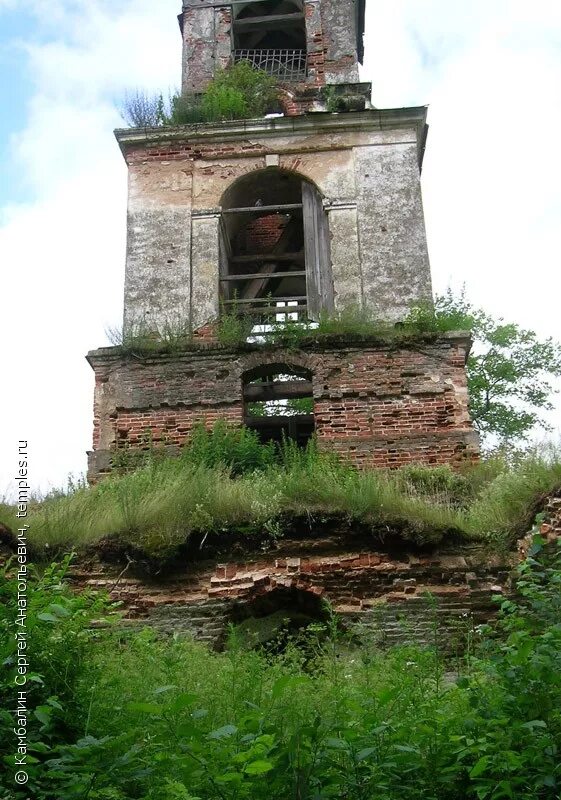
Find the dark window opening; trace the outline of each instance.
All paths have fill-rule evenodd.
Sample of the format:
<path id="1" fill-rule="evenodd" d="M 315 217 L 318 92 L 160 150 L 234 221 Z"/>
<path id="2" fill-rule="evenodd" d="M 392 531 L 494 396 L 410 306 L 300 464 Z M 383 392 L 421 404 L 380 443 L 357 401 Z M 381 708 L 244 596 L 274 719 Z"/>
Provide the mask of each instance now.
<path id="1" fill-rule="evenodd" d="M 318 624 L 324 626 L 328 619 L 328 615 L 320 597 L 311 592 L 299 589 L 282 587 L 275 589 L 256 598 L 250 604 L 241 604 L 233 610 L 232 619 L 236 633 L 236 637 L 243 645 L 265 651 L 271 654 L 278 654 L 284 651 L 289 642 L 299 642 L 298 638 L 313 626 L 317 629 Z M 300 640 L 305 647 L 305 638 Z"/>
<path id="2" fill-rule="evenodd" d="M 299 447 L 305 447 L 315 431 L 312 378 L 310 371 L 283 364 L 284 365 L 269 365 L 252 371 L 245 376 L 243 384 L 244 420 L 246 426 L 256 431 L 262 443 L 271 442 L 281 443 L 287 439 L 293 440 Z"/>
<path id="3" fill-rule="evenodd" d="M 270 168 L 252 173 L 234 183 L 223 198 L 220 237 L 220 277 L 222 306 L 225 311 L 251 315 L 256 326 L 298 321 L 317 320 L 321 309 L 332 311 L 333 296 L 327 219 L 321 196 L 314 186 L 293 173 L 276 168 Z"/>
<path id="4" fill-rule="evenodd" d="M 307 56 L 305 16 L 301 0 L 263 0 L 263 2 L 250 2 L 238 5 L 233 25 L 233 58 L 235 62 L 248 61 L 254 67 L 263 70 L 269 74 L 285 81 L 303 80 L 306 76 Z"/>

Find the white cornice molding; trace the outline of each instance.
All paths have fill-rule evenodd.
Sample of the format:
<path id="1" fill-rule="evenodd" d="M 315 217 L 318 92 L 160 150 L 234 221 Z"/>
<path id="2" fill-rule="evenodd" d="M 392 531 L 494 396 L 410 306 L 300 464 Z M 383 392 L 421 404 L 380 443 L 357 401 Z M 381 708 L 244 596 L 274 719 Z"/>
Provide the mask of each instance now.
<path id="1" fill-rule="evenodd" d="M 219 142 L 229 141 L 249 136 L 254 139 L 264 139 L 290 135 L 332 134 L 359 131 L 380 131 L 413 128 L 417 130 L 417 140 L 422 143 L 427 117 L 427 105 L 418 107 L 393 109 L 374 109 L 357 112 L 337 113 L 317 113 L 295 116 L 196 124 L 176 127 L 142 128 L 116 129 L 114 134 L 124 154 L 131 147 L 148 146 L 186 142 Z"/>

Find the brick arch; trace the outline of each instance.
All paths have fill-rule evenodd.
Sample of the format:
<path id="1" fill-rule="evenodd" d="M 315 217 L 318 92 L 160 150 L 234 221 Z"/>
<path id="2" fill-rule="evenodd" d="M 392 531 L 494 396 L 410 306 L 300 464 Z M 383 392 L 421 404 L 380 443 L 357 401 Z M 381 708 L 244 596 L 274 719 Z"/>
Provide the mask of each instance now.
<path id="1" fill-rule="evenodd" d="M 250 616 L 261 617 L 267 616 L 278 610 L 298 610 L 318 619 L 326 618 L 325 605 L 323 601 L 324 588 L 312 585 L 304 580 L 294 578 L 276 579 L 272 577 L 266 577 L 260 585 L 256 585 L 238 597 L 231 610 L 231 621 L 240 621 Z"/>
<path id="2" fill-rule="evenodd" d="M 273 374 L 273 369 L 278 374 L 282 373 L 298 375 L 313 380 L 313 373 L 309 358 L 304 355 L 296 354 L 290 354 L 290 358 L 286 360 L 280 360 L 278 353 L 273 353 L 269 355 L 265 354 L 257 354 L 254 359 L 255 363 L 251 366 L 246 363 L 246 369 L 241 373 L 242 384 L 250 382 L 258 378 L 269 374 Z"/>
<path id="3" fill-rule="evenodd" d="M 324 197 L 325 195 L 321 188 L 316 182 L 315 178 L 296 169 L 283 166 L 267 166 L 255 165 L 251 168 L 246 170 L 241 174 L 232 179 L 224 189 L 221 197 L 219 203 L 220 208 L 225 209 L 232 207 L 231 198 L 237 188 L 242 188 L 244 183 L 250 184 L 256 179 L 262 178 L 265 183 L 259 183 L 266 186 L 267 179 L 274 175 L 282 175 L 292 178 L 296 181 L 302 181 L 312 185 Z"/>

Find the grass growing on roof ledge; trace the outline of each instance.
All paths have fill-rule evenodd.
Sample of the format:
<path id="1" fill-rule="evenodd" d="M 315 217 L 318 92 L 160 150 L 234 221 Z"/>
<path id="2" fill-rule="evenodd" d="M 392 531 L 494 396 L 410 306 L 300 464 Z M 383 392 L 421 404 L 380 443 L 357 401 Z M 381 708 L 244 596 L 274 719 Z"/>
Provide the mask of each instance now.
<path id="1" fill-rule="evenodd" d="M 269 324 L 257 334 L 252 333 L 254 326 L 253 321 L 239 312 L 234 306 L 223 312 L 216 322 L 216 342 L 198 340 L 190 325 L 189 321 L 182 317 L 171 318 L 158 326 L 141 321 L 129 323 L 127 330 L 110 329 L 106 332 L 111 342 L 121 353 L 142 356 L 177 353 L 199 349 L 207 350 L 212 347 L 239 348 L 249 348 L 270 346 L 297 349 L 317 345 L 372 342 L 394 346 L 411 346 L 420 341 L 434 341 L 443 334 L 469 330 L 469 320 L 454 314 L 435 313 L 431 304 L 422 304 L 412 308 L 406 319 L 396 325 L 378 320 L 367 310 L 350 307 L 333 314 L 322 314 L 317 323 L 305 323 L 289 320 L 285 322 Z"/>
<path id="2" fill-rule="evenodd" d="M 379 538 L 381 533 L 420 545 L 438 543 L 451 537 L 482 541 L 503 548 L 511 545 L 515 538 L 530 527 L 537 499 L 561 485 L 561 458 L 556 454 L 530 454 L 513 466 L 498 458 L 456 473 L 447 467 L 409 466 L 393 472 L 378 470 L 360 472 L 330 456 L 318 452 L 313 442 L 304 452 L 287 443 L 281 450 L 259 444 L 254 433 L 245 429 L 230 429 L 219 423 L 210 434 L 200 427 L 179 458 L 171 459 L 150 452 L 144 465 L 129 474 L 112 475 L 91 488 L 81 486 L 44 500 L 32 508 L 28 541 L 34 559 L 50 559 L 70 550 L 84 550 L 109 538 L 123 551 L 128 547 L 157 563 L 165 563 L 182 550 L 192 537 L 217 534 L 225 541 L 229 535 L 246 540 L 249 546 L 282 537 L 289 518 L 308 518 L 311 532 L 321 534 L 322 519 L 339 518 Z M 2 507 L 2 521 L 15 528 L 8 507 Z"/>

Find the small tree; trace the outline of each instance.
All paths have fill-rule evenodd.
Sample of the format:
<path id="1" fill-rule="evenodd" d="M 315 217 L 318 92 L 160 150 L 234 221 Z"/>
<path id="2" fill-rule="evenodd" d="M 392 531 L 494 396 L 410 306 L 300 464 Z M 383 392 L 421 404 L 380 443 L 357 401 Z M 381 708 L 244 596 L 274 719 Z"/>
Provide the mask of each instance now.
<path id="1" fill-rule="evenodd" d="M 169 115 L 166 108 L 166 104 L 162 94 L 158 94 L 150 95 L 141 90 L 137 89 L 130 92 L 126 92 L 120 107 L 120 112 L 127 125 L 137 128 L 144 127 L 158 127 L 165 124 Z"/>
<path id="2" fill-rule="evenodd" d="M 469 329 L 474 339 L 474 346 L 468 360 L 467 368 L 471 415 L 475 426 L 483 436 L 494 435 L 503 443 L 526 439 L 536 425 L 547 430 L 551 427 L 543 420 L 542 412 L 553 409 L 550 397 L 557 391 L 552 384 L 552 378 L 561 377 L 561 346 L 551 338 L 540 340 L 535 332 L 524 329 L 515 323 L 506 323 L 502 318 L 496 319 L 481 309 L 475 308 L 465 297 L 464 292 L 457 298 L 449 291 L 444 295 L 436 297 L 434 311 L 435 329 L 440 330 L 450 329 L 450 319 L 454 321 L 455 327 Z"/>

